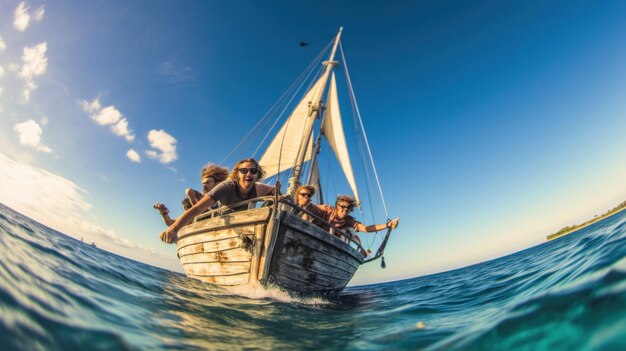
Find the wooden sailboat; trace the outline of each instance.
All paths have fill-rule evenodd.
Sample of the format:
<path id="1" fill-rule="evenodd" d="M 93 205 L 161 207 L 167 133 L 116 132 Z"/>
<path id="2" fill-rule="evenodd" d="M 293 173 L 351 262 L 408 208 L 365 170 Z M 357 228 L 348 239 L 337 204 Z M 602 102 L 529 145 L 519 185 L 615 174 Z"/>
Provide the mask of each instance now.
<path id="1" fill-rule="evenodd" d="M 377 259 L 382 255 L 391 230 L 388 230 L 376 254 L 368 256 L 367 251 L 356 241 L 352 233 L 331 229 L 334 235 L 295 214 L 305 212 L 314 217 L 315 215 L 295 205 L 287 196 L 271 196 L 251 200 L 205 213 L 195 218 L 194 222 L 182 228 L 178 234 L 178 254 L 186 275 L 206 282 L 226 287 L 271 285 L 300 294 L 337 294 L 347 285 L 361 264 Z M 355 197 L 359 197 L 345 139 L 339 110 L 335 77 L 333 71 L 337 64 L 334 60 L 340 40 L 342 29 L 334 39 L 329 59 L 324 62 L 319 77 L 305 94 L 267 148 L 259 162 L 270 178 L 284 172 L 290 172 L 288 195 L 293 195 L 296 187 L 302 182 L 303 165 L 308 164 L 308 183 L 320 185 L 316 162 L 322 136 L 328 142 L 343 170 L 348 183 Z M 315 143 L 314 127 L 316 120 L 321 127 Z M 248 210 L 234 212 L 230 209 L 248 204 Z"/>

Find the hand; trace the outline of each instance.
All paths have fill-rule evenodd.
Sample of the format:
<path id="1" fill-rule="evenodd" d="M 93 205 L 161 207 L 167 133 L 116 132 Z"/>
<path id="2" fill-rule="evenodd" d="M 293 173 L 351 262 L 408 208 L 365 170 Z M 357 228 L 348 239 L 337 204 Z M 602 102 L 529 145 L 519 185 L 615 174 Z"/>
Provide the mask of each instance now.
<path id="1" fill-rule="evenodd" d="M 392 220 L 387 224 L 388 228 L 393 229 L 397 228 L 397 227 L 399 223 L 399 218 L 395 218 L 397 219 Z"/>
<path id="2" fill-rule="evenodd" d="M 160 239 L 164 242 L 169 244 L 174 243 L 178 240 L 177 236 L 178 228 L 176 225 L 172 224 L 167 230 L 163 231 L 160 235 Z"/>
<path id="3" fill-rule="evenodd" d="M 153 208 L 157 209 L 160 213 L 161 215 L 165 215 L 169 214 L 169 210 L 164 204 L 157 202 L 153 205 Z"/>

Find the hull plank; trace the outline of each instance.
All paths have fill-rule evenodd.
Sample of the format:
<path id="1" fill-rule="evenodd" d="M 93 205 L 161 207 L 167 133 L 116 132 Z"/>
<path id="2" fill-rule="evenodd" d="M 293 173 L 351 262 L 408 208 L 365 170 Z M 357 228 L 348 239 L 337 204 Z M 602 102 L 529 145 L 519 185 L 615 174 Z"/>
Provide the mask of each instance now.
<path id="1" fill-rule="evenodd" d="M 250 272 L 250 262 L 231 262 L 227 263 L 219 262 L 214 262 L 212 263 L 192 263 L 184 265 L 184 271 L 188 274 L 199 276 L 225 276 L 241 274 Z"/>
<path id="2" fill-rule="evenodd" d="M 219 217 L 203 219 L 203 220 L 195 222 L 187 226 L 183 227 L 179 233 L 179 240 L 189 235 L 201 232 L 213 231 L 225 228 L 231 228 L 242 227 L 248 224 L 253 224 L 261 222 L 266 222 L 270 215 L 272 208 L 270 207 L 263 207 L 265 208 L 254 209 L 246 211 L 226 214 Z"/>
<path id="3" fill-rule="evenodd" d="M 345 279 L 341 280 L 337 279 L 331 279 L 316 274 L 312 272 L 305 272 L 299 269 L 287 266 L 288 265 L 282 265 L 279 273 L 275 275 L 275 282 L 280 286 L 288 289 L 297 291 L 306 287 L 308 292 L 314 291 L 327 292 L 343 289 L 349 281 L 349 279 Z"/>
<path id="4" fill-rule="evenodd" d="M 292 214 L 286 212 L 283 222 L 285 226 L 292 228 L 295 232 L 308 234 L 305 236 L 312 236 L 325 244 L 319 247 L 334 247 L 339 249 L 343 254 L 351 256 L 355 260 L 359 262 L 358 266 L 363 262 L 364 258 L 358 251 L 338 238 L 331 235 L 326 231 L 306 221 L 304 221 Z"/>
<path id="5" fill-rule="evenodd" d="M 231 239 L 217 241 L 213 241 L 195 244 L 183 247 L 178 250 L 179 257 L 182 257 L 188 255 L 200 253 L 210 253 L 236 249 L 243 247 L 243 240 L 239 237 Z"/>
<path id="6" fill-rule="evenodd" d="M 281 262 L 290 266 L 305 269 L 310 272 L 317 274 L 325 275 L 331 277 L 335 277 L 339 279 L 349 279 L 353 276 L 354 272 L 347 272 L 343 270 L 325 264 L 318 261 L 314 258 L 308 255 L 306 256 L 293 256 L 283 257 Z"/>
<path id="7" fill-rule="evenodd" d="M 181 256 L 180 260 L 183 265 L 189 263 L 200 263 L 223 262 L 250 262 L 252 255 L 251 253 L 242 249 L 236 249 L 232 250 L 224 251 L 212 253 L 198 253 L 191 255 Z"/>
<path id="8" fill-rule="evenodd" d="M 354 257 L 335 247 L 326 244 L 314 238 L 306 237 L 300 233 L 289 230 L 286 233 L 283 248 L 285 256 L 292 256 L 300 254 L 307 255 L 314 255 L 316 260 L 318 260 L 332 266 L 354 273 L 359 266 L 359 262 Z"/>
<path id="9" fill-rule="evenodd" d="M 351 277 L 342 279 L 325 274 L 317 273 L 309 269 L 304 269 L 298 266 L 294 266 L 282 261 L 277 271 L 283 275 L 296 280 L 313 284 L 323 287 L 325 289 L 335 289 L 340 287 L 343 288 L 348 282 Z"/>
<path id="10" fill-rule="evenodd" d="M 204 282 L 222 286 L 231 286 L 244 285 L 249 284 L 250 280 L 250 276 L 249 272 L 244 274 L 241 274 L 229 276 L 199 276 L 191 274 L 187 274 L 187 276 L 200 280 Z"/>
<path id="11" fill-rule="evenodd" d="M 177 243 L 179 248 L 194 244 L 205 242 L 216 241 L 220 240 L 236 238 L 242 235 L 254 235 L 254 226 L 247 226 L 234 229 L 225 229 L 200 233 L 197 235 L 187 236 L 181 239 L 179 239 Z"/>

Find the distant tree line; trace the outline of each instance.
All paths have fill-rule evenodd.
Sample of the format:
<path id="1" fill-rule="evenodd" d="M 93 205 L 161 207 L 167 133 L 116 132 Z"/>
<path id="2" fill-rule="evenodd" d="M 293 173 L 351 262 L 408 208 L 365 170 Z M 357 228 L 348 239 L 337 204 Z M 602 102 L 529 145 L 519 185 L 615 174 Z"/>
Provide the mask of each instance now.
<path id="1" fill-rule="evenodd" d="M 592 219 L 580 224 L 568 226 L 562 228 L 558 231 L 548 236 L 547 235 L 547 240 L 551 240 L 570 233 L 600 220 L 609 216 L 625 208 L 626 208 L 626 200 L 617 206 L 609 210 L 603 214 L 599 216 L 597 215 Z"/>

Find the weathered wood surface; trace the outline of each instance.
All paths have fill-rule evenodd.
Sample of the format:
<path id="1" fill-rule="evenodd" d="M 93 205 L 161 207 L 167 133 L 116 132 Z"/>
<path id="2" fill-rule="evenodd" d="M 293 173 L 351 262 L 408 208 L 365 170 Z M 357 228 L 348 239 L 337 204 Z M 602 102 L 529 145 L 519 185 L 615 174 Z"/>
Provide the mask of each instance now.
<path id="1" fill-rule="evenodd" d="M 318 292 L 337 292 L 344 288 L 348 283 L 362 262 L 364 257 L 357 251 L 341 240 L 332 236 L 327 232 L 286 212 L 278 236 L 278 240 L 272 261 L 269 281 L 274 284 L 290 290 L 307 293 Z"/>
<path id="2" fill-rule="evenodd" d="M 270 218 L 266 227 L 265 231 L 265 235 L 262 242 L 263 246 L 261 250 L 261 256 L 259 262 L 259 270 L 257 274 L 257 279 L 262 282 L 266 282 L 271 270 L 270 267 L 274 251 L 275 251 L 276 240 L 278 235 L 278 231 L 280 226 L 280 220 L 276 218 Z"/>
<path id="3" fill-rule="evenodd" d="M 352 263 L 339 260 L 331 254 L 322 252 L 320 250 L 304 245 L 298 245 L 294 250 L 290 250 L 291 257 L 296 257 L 302 260 L 302 264 L 306 266 L 308 261 L 314 260 L 315 261 L 346 272 L 353 273 L 358 269 L 358 265 Z"/>
<path id="4" fill-rule="evenodd" d="M 360 263 L 364 261 L 364 256 L 351 246 L 340 239 L 331 235 L 326 231 L 308 222 L 302 220 L 298 217 L 289 213 L 285 213 L 282 224 L 288 227 L 292 228 L 298 232 L 305 233 L 310 237 L 314 237 L 315 238 L 352 256 Z"/>
<path id="5" fill-rule="evenodd" d="M 227 227 L 240 227 L 247 224 L 255 224 L 261 222 L 266 222 L 270 215 L 272 209 L 269 207 L 260 208 L 244 211 L 225 214 L 219 217 L 205 219 L 186 226 L 181 229 L 178 236 L 179 240 L 189 235 L 192 235 L 199 232 L 218 230 Z"/>
<path id="6" fill-rule="evenodd" d="M 347 271 L 321 262 L 313 255 L 301 255 L 299 256 L 285 256 L 281 257 L 281 264 L 285 264 L 307 271 L 340 279 L 351 279 L 355 271 Z"/>
<path id="7" fill-rule="evenodd" d="M 352 255 L 334 246 L 329 245 L 313 237 L 308 237 L 296 232 L 290 228 L 285 233 L 285 237 L 283 241 L 283 246 L 281 251 L 282 255 L 289 256 L 295 255 L 299 252 L 310 251 L 319 254 L 320 260 L 325 260 L 331 265 L 336 264 L 337 267 L 354 272 L 360 266 L 360 262 Z"/>
<path id="8" fill-rule="evenodd" d="M 338 279 L 330 278 L 318 275 L 312 272 L 304 272 L 298 269 L 285 265 L 280 267 L 281 269 L 274 277 L 274 282 L 281 286 L 292 290 L 299 291 L 313 292 L 314 291 L 330 291 L 342 289 L 347 285 L 350 279 Z"/>
<path id="9" fill-rule="evenodd" d="M 188 274 L 186 275 L 192 278 L 198 279 L 204 282 L 222 286 L 226 286 L 243 285 L 250 283 L 250 273 L 243 273 L 245 274 L 240 274 L 228 276 L 203 276 Z"/>
<path id="10" fill-rule="evenodd" d="M 241 235 L 253 235 L 255 226 L 251 225 L 241 227 L 237 228 L 227 228 L 219 230 L 212 230 L 205 232 L 187 236 L 178 240 L 177 242 L 177 246 L 179 249 L 186 246 L 199 243 L 221 240 L 235 238 Z"/>
<path id="11" fill-rule="evenodd" d="M 293 265 L 282 259 L 276 272 L 286 277 L 302 282 L 317 285 L 325 289 L 335 289 L 339 287 L 344 287 L 352 277 L 352 275 L 341 277 L 336 277 L 329 274 L 316 272 L 310 269 L 305 269 L 298 265 Z M 284 283 L 283 279 L 278 282 Z"/>
<path id="12" fill-rule="evenodd" d="M 183 228 L 177 244 L 179 257 L 187 276 L 218 285 L 228 285 L 257 284 L 258 267 L 267 221 L 271 212 L 271 208 L 261 208 L 247 211 L 231 213 L 219 217 L 206 219 Z"/>
<path id="13" fill-rule="evenodd" d="M 185 273 L 198 276 L 225 276 L 241 274 L 250 272 L 250 262 L 213 262 L 211 263 L 190 263 L 183 266 Z"/>
<path id="14" fill-rule="evenodd" d="M 223 251 L 211 253 L 198 253 L 189 255 L 181 256 L 180 260 L 183 265 L 189 263 L 200 263 L 223 262 L 250 262 L 252 254 L 244 249 L 235 249 L 231 250 Z"/>
<path id="15" fill-rule="evenodd" d="M 251 283 L 255 285 L 259 283 L 259 277 L 258 279 L 260 260 L 262 255 L 263 245 L 265 235 L 265 231 L 267 226 L 265 223 L 255 225 L 253 244 L 252 247 L 252 254 L 250 272 L 251 279 Z"/>
<path id="16" fill-rule="evenodd" d="M 355 272 L 363 261 L 363 255 L 346 243 L 318 227 L 302 220 L 289 213 L 284 213 L 280 222 L 271 223 L 270 208 L 261 208 L 242 212 L 238 212 L 197 222 L 187 229 L 178 241 L 179 255 L 185 271 L 188 276 L 217 285 L 249 285 L 258 284 L 260 279 L 267 277 L 269 282 L 289 290 L 302 293 L 329 292 L 338 292 L 346 286 Z M 273 250 L 267 250 L 268 246 Z"/>
<path id="17" fill-rule="evenodd" d="M 178 252 L 179 257 L 199 253 L 209 253 L 235 249 L 242 248 L 246 245 L 245 244 L 241 237 L 234 238 L 225 240 L 213 241 L 189 245 L 179 249 Z"/>

